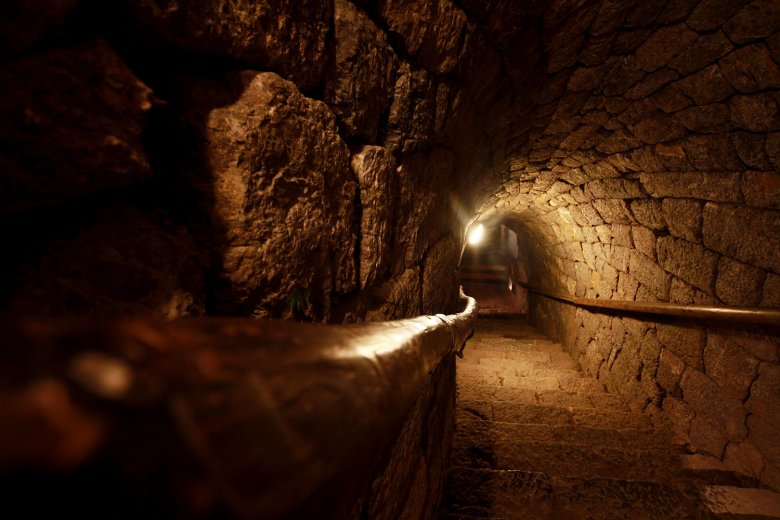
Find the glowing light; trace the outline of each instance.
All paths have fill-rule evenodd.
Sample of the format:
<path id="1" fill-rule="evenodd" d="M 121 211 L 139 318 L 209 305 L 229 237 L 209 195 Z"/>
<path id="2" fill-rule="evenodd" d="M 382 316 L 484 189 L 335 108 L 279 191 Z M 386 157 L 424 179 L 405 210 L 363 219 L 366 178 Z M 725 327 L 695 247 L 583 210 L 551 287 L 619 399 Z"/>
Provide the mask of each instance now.
<path id="1" fill-rule="evenodd" d="M 469 245 L 474 245 L 479 244 L 482 240 L 484 236 L 484 227 L 481 223 L 477 227 L 469 231 L 467 239 Z"/>

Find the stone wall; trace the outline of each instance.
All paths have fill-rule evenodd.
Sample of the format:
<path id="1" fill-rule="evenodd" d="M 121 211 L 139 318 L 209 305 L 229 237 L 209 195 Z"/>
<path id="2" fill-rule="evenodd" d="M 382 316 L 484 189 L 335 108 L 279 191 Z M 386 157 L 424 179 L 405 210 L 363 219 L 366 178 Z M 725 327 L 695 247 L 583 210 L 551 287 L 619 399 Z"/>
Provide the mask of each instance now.
<path id="1" fill-rule="evenodd" d="M 480 114 L 508 83 L 500 80 L 495 51 L 477 25 L 454 3 L 393 1 L 236 2 L 225 12 L 219 2 L 173 1 L 162 10 L 155 2 L 118 2 L 113 6 L 87 1 L 40 0 L 36 9 L 16 0 L 5 9 L 0 54 L 4 93 L 0 108 L 2 215 L 12 254 L 5 258 L 0 298 L 3 307 L 16 312 L 192 315 L 221 314 L 331 321 L 396 318 L 457 310 L 457 264 L 466 220 L 481 196 L 467 187 L 494 162 Z"/>
<path id="2" fill-rule="evenodd" d="M 170 0 L 163 9 L 152 1 L 14 0 L 1 9 L 0 192 L 5 243 L 0 298 L 4 309 L 24 312 L 182 315 L 223 314 L 328 321 L 375 320 L 454 310 L 464 224 L 474 216 L 503 218 L 522 236 L 532 284 L 591 298 L 762 306 L 780 306 L 780 10 L 773 0 L 575 0 L 549 3 L 470 0 L 234 1 L 226 12 L 218 1 Z M 537 298 L 531 304 L 533 317 L 551 335 L 566 342 L 585 369 L 639 406 L 659 408 L 690 435 L 691 446 L 780 489 L 778 331 L 705 322 L 653 321 L 589 313 Z"/>
<path id="3" fill-rule="evenodd" d="M 562 3 L 538 12 L 513 13 L 536 31 L 535 41 L 541 48 L 533 67 L 543 81 L 522 87 L 522 102 L 507 105 L 506 113 L 519 115 L 507 143 L 507 179 L 481 209 L 482 216 L 505 215 L 527 242 L 533 285 L 588 298 L 759 306 L 780 306 L 780 180 L 777 147 L 780 125 L 780 7 L 771 1 L 676 0 L 644 3 L 624 0 Z M 536 322 L 555 338 L 565 341 L 586 372 L 598 376 L 605 386 L 628 397 L 637 408 L 659 408 L 689 435 L 693 449 L 713 456 L 777 489 L 780 484 L 780 455 L 771 440 L 779 437 L 778 329 L 703 322 L 649 320 L 591 313 L 536 297 L 530 306 Z M 491 4 L 472 7 L 498 26 L 513 15 Z M 508 49 L 522 41 L 509 39 Z"/>
<path id="4" fill-rule="evenodd" d="M 367 518 L 379 520 L 396 520 L 434 518 L 442 503 L 455 425 L 454 415 L 455 405 L 455 356 L 451 353 L 431 375 L 430 381 L 421 394 L 383 468 L 378 471 L 372 483 L 371 488 L 354 512 L 354 518 Z"/>

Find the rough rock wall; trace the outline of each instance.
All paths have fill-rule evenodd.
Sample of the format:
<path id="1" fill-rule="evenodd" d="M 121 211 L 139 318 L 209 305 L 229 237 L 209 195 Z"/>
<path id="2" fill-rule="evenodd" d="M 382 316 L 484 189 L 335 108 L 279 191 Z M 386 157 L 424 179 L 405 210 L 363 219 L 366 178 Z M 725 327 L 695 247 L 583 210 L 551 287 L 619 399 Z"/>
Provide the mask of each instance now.
<path id="1" fill-rule="evenodd" d="M 509 102 L 507 114 L 525 114 L 508 124 L 506 180 L 480 212 L 485 216 L 504 214 L 529 244 L 533 284 L 561 292 L 602 299 L 764 306 L 780 306 L 780 182 L 778 152 L 780 121 L 780 5 L 771 1 L 676 0 L 652 2 L 606 0 L 602 2 L 562 2 L 535 12 L 513 13 L 499 3 L 471 7 L 481 13 L 489 34 L 500 37 L 502 20 L 524 20 L 535 37 L 537 60 L 521 60 L 543 78 L 542 87 L 524 85 L 522 102 Z M 531 305 L 535 320 L 553 336 L 566 342 L 585 370 L 641 407 L 656 405 L 689 434 L 692 446 L 775 487 L 780 486 L 780 455 L 773 440 L 780 436 L 780 375 L 778 329 L 732 326 L 714 322 L 659 321 L 589 313 L 539 297 Z"/>
<path id="2" fill-rule="evenodd" d="M 441 500 L 444 495 L 444 476 L 448 470 L 454 430 L 455 388 L 455 356 L 451 355 L 431 374 L 430 381 L 421 394 L 384 466 L 376 475 L 366 496 L 356 508 L 354 517 L 381 520 L 405 520 L 433 518 L 442 505 Z"/>
<path id="3" fill-rule="evenodd" d="M 14 0 L 0 8 L 0 91 L 0 216 L 7 245 L 0 282 L 0 309 L 24 313 L 156 314 L 171 318 L 191 315 L 220 314 L 325 321 L 383 320 L 458 311 L 458 260 L 466 223 L 494 180 L 491 165 L 503 162 L 491 146 L 483 113 L 507 86 L 495 50 L 478 27 L 450 0 L 305 1 L 197 0 L 96 2 L 91 0 Z M 360 518 L 432 518 L 442 496 L 453 426 L 454 361 L 449 359 L 433 374 L 393 451 L 358 510 Z"/>
<path id="4" fill-rule="evenodd" d="M 394 318 L 457 310 L 457 263 L 465 223 L 479 199 L 470 182 L 496 162 L 480 114 L 507 84 L 482 30 L 449 0 L 431 2 L 385 1 L 232 2 L 229 10 L 218 1 L 118 2 L 39 0 L 35 8 L 18 0 L 3 8 L 2 75 L 0 178 L 3 224 L 15 252 L 6 258 L 0 296 L 4 308 L 24 312 L 162 313 L 167 316 L 223 314 L 333 321 Z M 116 233 L 107 231 L 118 218 Z"/>

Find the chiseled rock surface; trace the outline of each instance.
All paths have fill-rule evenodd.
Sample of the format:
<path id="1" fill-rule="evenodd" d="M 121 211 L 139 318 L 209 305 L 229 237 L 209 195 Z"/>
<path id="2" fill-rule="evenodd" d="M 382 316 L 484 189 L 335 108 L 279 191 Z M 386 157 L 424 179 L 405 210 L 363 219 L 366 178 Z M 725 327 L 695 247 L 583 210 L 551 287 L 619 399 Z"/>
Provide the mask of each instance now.
<path id="1" fill-rule="evenodd" d="M 347 0 L 335 0 L 334 28 L 335 32 L 335 51 L 334 64 L 326 76 L 324 99 L 331 109 L 335 113 L 347 136 L 356 136 L 369 142 L 375 142 L 380 118 L 392 102 L 395 85 L 395 72 L 398 66 L 398 61 L 384 34 L 369 18 L 364 12 Z"/>
<path id="2" fill-rule="evenodd" d="M 391 152 L 384 148 L 376 146 L 363 146 L 360 151 L 352 156 L 351 165 L 358 181 L 361 210 L 360 245 L 360 288 L 363 289 L 374 284 L 385 272 L 389 266 L 391 247 L 393 209 L 396 203 L 395 159 Z"/>
<path id="3" fill-rule="evenodd" d="M 241 0 L 226 3 L 220 0 L 173 0 L 162 6 L 152 0 L 122 0 L 123 8 L 142 32 L 165 41 L 181 49 L 215 57 L 234 59 L 252 68 L 273 70 L 296 83 L 302 91 L 313 89 L 320 83 L 326 63 L 326 48 L 332 19 L 333 7 L 331 1 L 305 0 L 290 2 L 283 0 L 269 0 L 263 1 Z"/>
<path id="4" fill-rule="evenodd" d="M 458 266 L 460 259 L 460 249 L 452 236 L 447 235 L 431 247 L 426 256 L 423 267 L 422 296 L 422 310 L 423 314 L 453 313 L 458 311 L 458 295 L 459 279 Z"/>
<path id="5" fill-rule="evenodd" d="M 422 315 L 421 304 L 422 298 L 420 268 L 414 267 L 406 270 L 399 275 L 373 288 L 371 292 L 365 315 L 366 321 L 379 321 L 397 319 Z"/>
<path id="6" fill-rule="evenodd" d="M 0 156 L 0 204 L 6 213 L 62 201 L 102 190 L 124 187 L 151 178 L 151 172 L 140 140 L 147 112 L 152 106 L 150 89 L 138 80 L 109 46 L 103 40 L 94 40 L 68 48 L 61 48 L 34 55 L 0 66 L 0 82 L 3 86 L 3 94 L 0 98 L 0 141 L 4 142 Z"/>
<path id="7" fill-rule="evenodd" d="M 0 8 L 0 58 L 17 55 L 33 47 L 52 36 L 60 32 L 65 19 L 78 4 L 78 0 L 5 0 Z"/>
<path id="8" fill-rule="evenodd" d="M 201 155 L 208 160 L 207 170 L 192 180 L 195 185 L 211 192 L 204 194 L 211 199 L 210 214 L 218 231 L 214 242 L 220 253 L 221 266 L 217 305 L 233 312 L 264 317 L 304 317 L 321 320 L 328 317 L 332 292 L 343 294 L 355 288 L 357 279 L 354 258 L 356 235 L 354 219 L 357 184 L 349 165 L 349 153 L 337 130 L 335 118 L 324 103 L 307 98 L 290 82 L 273 73 L 245 72 L 231 78 L 238 90 L 232 103 L 209 110 L 201 124 L 197 122 L 199 111 L 225 93 L 207 84 L 193 87 L 191 124 L 199 124 Z"/>
<path id="9" fill-rule="evenodd" d="M 406 52 L 411 55 L 416 55 L 422 45 L 429 27 L 434 16 L 435 3 L 430 1 L 404 0 L 369 0 L 369 4 L 378 12 L 380 17 L 386 25 L 391 35 L 395 35 L 401 38 Z"/>
<path id="10" fill-rule="evenodd" d="M 414 67 L 407 62 L 403 62 L 399 67 L 395 84 L 393 98 L 383 139 L 382 145 L 395 152 L 411 152 L 425 147 L 432 135 L 435 121 L 436 107 L 436 85 L 430 74 L 424 69 Z"/>
<path id="11" fill-rule="evenodd" d="M 454 234 L 454 228 L 460 225 L 454 212 L 448 193 L 452 185 L 455 159 L 451 151 L 438 147 L 430 152 L 422 152 L 409 156 L 402 161 L 398 169 L 398 180 L 400 195 L 400 204 L 396 207 L 394 249 L 396 265 L 410 266 L 418 264 L 438 239 L 448 233 Z"/>
<path id="12" fill-rule="evenodd" d="M 433 73 L 445 74 L 450 72 L 458 65 L 467 28 L 467 18 L 465 13 L 448 0 L 437 0 L 433 3 L 435 7 L 433 21 L 428 30 L 419 52 L 418 60 Z"/>

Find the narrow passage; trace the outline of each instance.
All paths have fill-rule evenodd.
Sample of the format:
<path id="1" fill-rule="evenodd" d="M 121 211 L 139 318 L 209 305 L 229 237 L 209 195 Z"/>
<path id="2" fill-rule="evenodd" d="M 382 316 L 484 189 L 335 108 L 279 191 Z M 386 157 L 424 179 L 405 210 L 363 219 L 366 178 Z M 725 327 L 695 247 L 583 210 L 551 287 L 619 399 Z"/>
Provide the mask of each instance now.
<path id="1" fill-rule="evenodd" d="M 591 520 L 638 519 L 780 518 L 780 502 L 776 494 L 752 487 L 757 484 L 747 477 L 713 466 L 704 456 L 687 453 L 685 436 L 676 434 L 659 419 L 630 409 L 621 397 L 605 392 L 598 380 L 584 376 L 561 345 L 547 339 L 520 319 L 481 318 L 463 359 L 458 360 L 456 430 L 444 520 L 477 518 L 508 519 L 587 519 Z"/>

